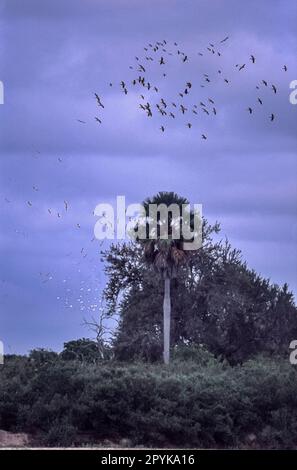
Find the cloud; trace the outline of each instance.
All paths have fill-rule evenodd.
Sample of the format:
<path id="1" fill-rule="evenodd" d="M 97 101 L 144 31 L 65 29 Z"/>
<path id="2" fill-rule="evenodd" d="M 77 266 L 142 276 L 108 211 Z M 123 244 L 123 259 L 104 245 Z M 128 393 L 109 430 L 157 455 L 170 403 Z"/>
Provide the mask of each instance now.
<path id="1" fill-rule="evenodd" d="M 0 107 L 1 133 L 0 168 L 0 214 L 2 219 L 0 285 L 1 329 L 5 341 L 11 343 L 14 351 L 23 351 L 37 345 L 61 348 L 63 339 L 85 335 L 81 325 L 82 316 L 95 303 L 84 295 L 85 311 L 75 297 L 85 280 L 97 301 L 105 278 L 99 260 L 100 247 L 91 241 L 95 221 L 92 212 L 97 203 L 114 201 L 117 195 L 125 195 L 128 202 L 138 202 L 160 190 L 173 190 L 185 196 L 193 203 L 202 203 L 206 217 L 222 222 L 223 232 L 242 250 L 250 265 L 277 282 L 289 281 L 295 292 L 297 287 L 293 259 L 296 252 L 296 108 L 289 103 L 289 82 L 296 77 L 295 44 L 296 2 L 255 2 L 190 0 L 180 1 L 52 1 L 42 2 L 29 0 L 24 3 L 11 0 L 3 3 L 1 29 L 3 47 L 0 51 L 3 66 L 1 79 L 5 87 L 5 105 Z M 152 89 L 145 92 L 145 100 L 156 104 L 161 95 L 167 103 L 181 101 L 178 92 L 184 90 L 187 80 L 192 82 L 191 93 L 182 99 L 189 111 L 184 117 L 176 110 L 176 118 L 163 118 L 153 105 L 153 118 L 148 118 L 139 106 L 143 89 L 130 83 L 139 74 L 134 56 L 140 56 L 149 81 L 160 90 L 158 94 Z M 178 55 L 166 56 L 166 78 L 159 63 L 146 61 L 144 47 L 147 43 L 167 39 L 169 49 L 175 51 L 174 41 L 178 42 L 177 48 L 186 52 L 190 60 L 184 64 Z M 208 104 L 210 116 L 199 109 L 197 118 L 192 111 L 192 105 L 201 101 Z M 221 58 L 205 48 L 211 42 L 219 43 Z M 94 92 L 100 93 L 105 109 L 97 107 Z M 124 95 L 120 86 L 121 79 L 128 85 L 128 96 Z M 209 99 L 214 99 L 217 113 L 214 117 Z M 231 38 L 223 45 L 218 42 L 227 35 Z M 239 73 L 236 63 L 247 65 Z M 256 64 L 250 62 L 250 53 L 256 56 Z M 273 111 L 276 117 L 273 123 L 268 118 Z M 95 121 L 95 116 L 102 118 L 102 126 Z M 164 121 L 166 128 L 164 134 L 159 129 Z M 43 279 L 47 273 L 52 273 L 53 279 Z M 186 125 L 190 120 L 194 126 L 190 131 Z M 250 105 L 254 109 L 251 117 L 247 110 Z M 207 134 L 207 142 L 201 139 L 202 132 Z M 277 95 L 271 88 L 272 83 L 277 86 Z M 209 74 L 210 84 L 205 81 L 205 73 Z M 281 69 L 285 63 L 288 67 L 288 73 Z M 65 199 L 69 204 L 69 211 L 65 211 Z M 263 101 L 262 107 L 257 100 L 259 96 Z M 268 80 L 268 88 L 261 82 Z"/>

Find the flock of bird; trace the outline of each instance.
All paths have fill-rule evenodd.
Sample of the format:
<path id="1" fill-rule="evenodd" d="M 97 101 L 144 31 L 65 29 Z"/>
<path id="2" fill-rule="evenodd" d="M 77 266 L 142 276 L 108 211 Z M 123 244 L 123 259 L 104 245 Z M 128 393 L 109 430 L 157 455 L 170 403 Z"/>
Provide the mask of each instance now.
<path id="1" fill-rule="evenodd" d="M 187 79 L 183 87 L 177 89 L 169 99 L 164 96 L 170 84 L 166 80 L 168 76 L 167 64 L 171 63 L 173 57 L 177 57 L 181 65 L 192 61 L 196 58 L 180 48 L 177 42 L 171 43 L 165 40 L 147 44 L 143 49 L 144 55 L 135 57 L 135 64 L 128 67 L 135 74 L 129 81 L 123 80 L 117 85 L 125 97 L 131 92 L 138 91 L 140 100 L 138 104 L 139 108 L 150 119 L 157 115 L 163 117 L 159 129 L 163 133 L 167 130 L 169 120 L 177 120 L 182 118 L 186 128 L 191 129 L 195 128 L 199 115 L 216 117 L 219 111 L 216 100 L 213 96 L 209 96 L 206 101 L 194 95 L 193 90 L 201 88 L 211 91 L 211 85 L 219 79 L 225 86 L 231 86 L 232 82 L 229 76 L 227 77 L 221 65 L 217 68 L 216 77 L 206 72 L 200 73 L 199 84 Z M 205 49 L 195 54 L 200 57 L 210 54 L 219 60 L 224 54 L 225 48 L 229 41 L 228 35 L 216 44 L 210 42 Z M 277 94 L 277 86 L 273 83 L 268 84 L 268 80 L 263 79 L 254 87 L 257 92 L 254 105 L 250 105 L 245 108 L 250 115 L 254 113 L 256 105 L 263 106 L 265 102 L 261 96 L 261 87 L 270 88 L 272 94 Z M 248 65 L 255 66 L 257 62 L 256 54 L 250 54 L 245 63 L 234 64 L 234 72 L 243 73 L 247 71 Z M 101 126 L 103 119 L 105 106 L 104 100 L 96 91 L 94 94 L 98 108 L 99 114 L 94 117 L 95 121 Z M 155 83 L 149 78 L 152 71 L 152 64 L 155 72 L 157 66 L 163 79 L 164 89 L 163 93 L 159 82 Z M 272 123 L 276 118 L 276 114 L 273 110 L 267 116 Z M 207 132 L 203 129 L 200 135 L 203 140 L 207 140 Z M 282 71 L 287 72 L 288 68 L 285 64 Z M 206 122 L 201 122 L 201 126 L 207 127 Z M 85 125 L 87 121 L 77 120 Z M 114 83 L 110 81 L 109 86 L 113 87 Z"/>
<path id="2" fill-rule="evenodd" d="M 40 181 L 40 184 L 32 184 L 30 188 L 32 195 L 30 199 L 24 201 L 24 208 L 27 207 L 30 211 L 34 210 L 34 216 L 38 218 L 45 217 L 46 213 L 52 220 L 54 224 L 63 224 L 63 230 L 70 230 L 73 222 L 73 229 L 79 233 L 83 232 L 72 245 L 72 250 L 61 255 L 65 265 L 70 265 L 72 274 L 71 278 L 61 278 L 60 270 L 53 270 L 49 271 L 45 270 L 45 266 L 40 265 L 40 271 L 36 271 L 36 280 L 41 286 L 45 286 L 49 283 L 55 283 L 57 291 L 60 295 L 56 296 L 57 301 L 62 302 L 65 308 L 73 309 L 76 303 L 79 310 L 86 313 L 92 313 L 98 310 L 98 306 L 99 292 L 103 286 L 99 287 L 102 280 L 98 278 L 99 271 L 98 264 L 98 248 L 102 250 L 105 240 L 96 240 L 94 236 L 89 235 L 85 236 L 86 230 L 85 223 L 80 220 L 75 221 L 75 217 L 77 217 L 74 203 L 71 204 L 67 199 L 61 200 L 60 207 L 48 207 L 40 206 L 38 195 L 42 193 L 44 189 Z M 16 237 L 20 237 L 25 240 L 29 239 L 31 234 L 25 229 L 15 228 L 13 231 Z M 3 203 L 9 208 L 18 207 L 18 201 L 11 197 L 3 196 Z M 67 157 L 64 158 L 58 157 L 55 164 L 59 166 L 59 173 L 66 171 L 67 167 Z M 5 279 L 1 279 L 1 285 L 3 293 L 0 295 L 3 299 L 8 296 L 7 291 L 9 284 Z M 31 156 L 41 162 L 42 152 L 34 150 Z M 83 240 L 83 245 L 78 247 L 79 240 Z M 102 218 L 102 226 L 108 226 Z M 74 286 L 73 279 L 74 277 L 78 278 Z M 92 218 L 95 212 L 89 212 Z M 80 285 L 77 293 L 77 281 Z"/>
<path id="3" fill-rule="evenodd" d="M 150 119 L 156 119 L 159 124 L 159 131 L 164 134 L 172 122 L 182 123 L 185 129 L 194 130 L 199 127 L 199 133 L 203 141 L 208 140 L 207 119 L 215 119 L 220 112 L 220 101 L 216 98 L 212 85 L 219 81 L 222 86 L 231 87 L 234 77 L 222 69 L 222 58 L 230 39 L 227 35 L 217 43 L 209 43 L 204 49 L 191 54 L 181 49 L 177 42 L 170 43 L 167 39 L 148 44 L 143 48 L 144 54 L 135 57 L 133 65 L 129 65 L 129 79 L 122 80 L 118 83 L 110 82 L 106 86 L 117 88 L 126 97 L 131 93 L 139 98 L 137 105 L 140 112 Z M 195 74 L 195 81 L 189 77 L 185 79 L 182 85 L 174 90 L 171 67 L 173 60 L 178 60 L 178 66 L 184 67 L 185 74 L 192 74 L 187 68 L 187 64 L 209 55 L 219 62 L 215 73 L 203 71 Z M 259 83 L 254 84 L 255 96 L 254 103 L 241 107 L 249 115 L 255 114 L 258 107 L 265 107 L 266 103 L 262 93 L 265 88 L 273 96 L 278 93 L 278 86 L 264 78 Z M 73 258 L 80 274 L 81 263 L 87 261 L 93 265 L 92 269 L 95 275 L 98 271 L 98 250 L 92 258 L 92 250 L 89 245 L 79 247 L 79 251 L 70 253 L 65 256 Z M 61 200 L 60 208 L 46 207 L 48 216 L 63 220 L 73 208 L 72 202 L 65 198 Z M 82 280 L 79 295 L 77 299 L 81 310 L 89 309 L 93 311 L 99 306 L 96 302 L 97 291 L 95 287 L 95 300 L 83 301 L 84 294 L 89 293 L 91 288 Z M 252 53 L 244 63 L 234 63 L 232 73 L 245 74 L 249 67 L 256 67 L 257 63 L 256 54 Z M 93 118 L 100 127 L 103 123 L 106 107 L 104 98 L 95 91 L 94 95 L 98 112 Z M 38 201 L 34 198 L 42 189 L 42 185 L 36 184 L 31 186 L 32 196 L 23 203 L 32 210 L 38 206 Z M 54 280 L 56 275 L 51 272 L 41 271 L 37 274 L 40 282 L 44 284 Z M 271 122 L 276 120 L 276 111 L 270 111 L 267 115 Z M 75 220 L 74 228 L 81 231 L 83 223 L 79 220 Z M 68 294 L 64 305 L 70 308 L 74 305 Z M 15 233 L 20 236 L 27 237 L 27 232 L 15 228 Z M 13 204 L 13 200 L 6 195 L 3 199 L 5 204 Z M 78 123 L 84 125 L 89 122 L 85 119 L 77 119 Z M 64 160 L 58 156 L 57 165 L 63 166 Z M 41 151 L 34 151 L 34 158 L 39 158 Z M 287 72 L 287 65 L 282 65 L 282 71 Z M 88 241 L 94 247 L 94 237 Z M 71 288 L 67 287 L 66 292 L 70 292 Z M 58 296 L 56 300 L 60 300 L 63 296 Z M 157 75 L 157 80 L 150 78 Z M 68 284 L 65 278 L 62 283 Z M 173 72 L 175 78 L 179 76 Z M 100 246 L 105 242 L 101 240 Z"/>

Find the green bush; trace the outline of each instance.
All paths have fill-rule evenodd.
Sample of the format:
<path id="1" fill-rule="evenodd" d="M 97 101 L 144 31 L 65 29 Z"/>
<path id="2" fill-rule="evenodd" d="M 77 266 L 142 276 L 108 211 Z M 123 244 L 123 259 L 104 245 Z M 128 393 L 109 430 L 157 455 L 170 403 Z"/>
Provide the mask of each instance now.
<path id="1" fill-rule="evenodd" d="M 84 433 L 93 436 L 93 441 L 130 439 L 133 445 L 196 447 L 244 447 L 249 434 L 256 435 L 255 446 L 269 448 L 296 448 L 297 422 L 297 370 L 285 360 L 260 357 L 234 367 L 220 362 L 207 352 L 198 349 L 193 351 L 176 351 L 175 358 L 168 368 L 161 364 L 101 362 L 94 364 L 58 358 L 54 361 L 35 361 L 25 357 L 8 357 L 0 371 L 0 428 L 12 431 L 25 431 L 33 434 L 42 445 L 53 446 L 78 444 L 80 435 Z"/>

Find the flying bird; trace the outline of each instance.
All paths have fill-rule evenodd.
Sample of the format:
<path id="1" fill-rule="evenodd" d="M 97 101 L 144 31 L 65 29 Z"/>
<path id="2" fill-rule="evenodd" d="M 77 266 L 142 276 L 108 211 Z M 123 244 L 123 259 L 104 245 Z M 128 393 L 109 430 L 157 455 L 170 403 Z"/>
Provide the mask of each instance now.
<path id="1" fill-rule="evenodd" d="M 284 65 L 283 68 L 284 71 L 286 72 L 288 70 L 286 65 Z"/>
<path id="2" fill-rule="evenodd" d="M 251 107 L 248 107 L 248 110 L 251 115 L 253 111 Z"/>
<path id="3" fill-rule="evenodd" d="M 274 121 L 275 117 L 276 116 L 272 113 L 270 117 L 270 120 L 273 121 Z"/>
<path id="4" fill-rule="evenodd" d="M 226 42 L 229 38 L 229 36 L 226 36 L 225 38 L 220 41 L 220 43 L 222 43 Z"/>
<path id="5" fill-rule="evenodd" d="M 206 140 L 207 138 L 208 137 L 204 134 L 201 135 L 202 139 Z"/>
<path id="6" fill-rule="evenodd" d="M 80 123 L 86 124 L 86 121 L 81 120 L 79 119 L 76 120 Z"/>
<path id="7" fill-rule="evenodd" d="M 240 70 L 244 69 L 246 64 L 244 64 L 239 67 L 239 71 L 242 71 Z"/>
<path id="8" fill-rule="evenodd" d="M 276 95 L 277 90 L 275 85 L 272 84 L 272 89 Z"/>
<path id="9" fill-rule="evenodd" d="M 250 59 L 252 62 L 253 63 L 255 63 L 255 59 L 256 60 L 253 54 L 252 56 L 251 54 Z"/>
<path id="10" fill-rule="evenodd" d="M 98 104 L 100 107 L 104 108 L 104 105 L 103 105 L 99 96 L 97 93 L 94 93 Z"/>
<path id="11" fill-rule="evenodd" d="M 95 120 L 99 123 L 101 124 L 103 122 L 96 116 L 95 115 Z"/>
<path id="12" fill-rule="evenodd" d="M 262 82 L 267 88 L 268 84 L 266 80 L 262 80 Z"/>
<path id="13" fill-rule="evenodd" d="M 258 97 L 258 101 L 262 106 L 263 102 L 260 98 L 259 99 Z"/>

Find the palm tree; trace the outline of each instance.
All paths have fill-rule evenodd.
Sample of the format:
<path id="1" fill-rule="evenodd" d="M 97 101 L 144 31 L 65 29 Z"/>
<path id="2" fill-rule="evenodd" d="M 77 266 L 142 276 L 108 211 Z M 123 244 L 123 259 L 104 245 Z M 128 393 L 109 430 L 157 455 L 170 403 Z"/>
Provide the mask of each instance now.
<path id="1" fill-rule="evenodd" d="M 181 210 L 183 204 L 188 204 L 188 200 L 172 192 L 160 192 L 151 198 L 147 198 L 143 204 L 145 209 L 146 217 L 145 225 L 146 233 L 145 239 L 139 239 L 140 243 L 144 244 L 144 252 L 145 260 L 154 267 L 164 281 L 163 319 L 164 325 L 163 331 L 164 337 L 164 350 L 163 355 L 165 364 L 169 364 L 170 356 L 170 328 L 171 310 L 170 287 L 171 279 L 178 275 L 178 271 L 181 266 L 186 264 L 192 252 L 184 249 L 184 240 L 180 229 L 181 236 L 177 239 L 173 237 L 173 227 L 179 225 L 181 230 L 182 223 Z M 162 216 L 158 211 L 157 216 L 156 224 L 153 229 L 150 224 L 151 221 L 149 207 L 152 204 L 158 205 L 163 204 L 168 208 L 175 203 L 179 208 L 181 214 L 177 217 L 169 211 L 168 216 L 162 220 Z M 166 239 L 162 235 L 162 230 L 165 224 L 168 232 Z"/>

